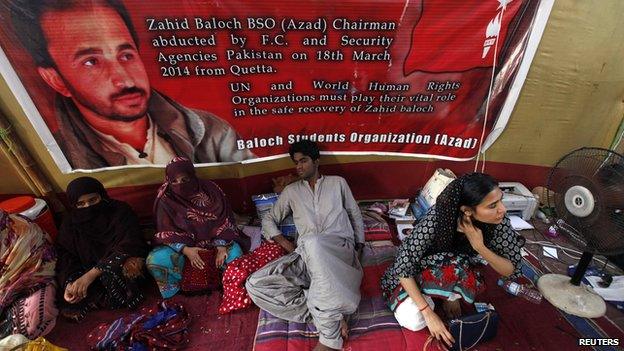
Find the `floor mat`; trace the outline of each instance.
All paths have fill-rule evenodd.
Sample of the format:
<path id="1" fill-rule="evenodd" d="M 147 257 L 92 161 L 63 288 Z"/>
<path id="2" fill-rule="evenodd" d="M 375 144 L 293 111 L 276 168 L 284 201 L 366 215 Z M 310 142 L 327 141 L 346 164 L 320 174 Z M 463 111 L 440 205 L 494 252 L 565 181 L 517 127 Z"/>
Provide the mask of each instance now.
<path id="1" fill-rule="evenodd" d="M 189 333 L 190 339 L 188 350 L 201 350 L 238 351 L 251 349 L 257 324 L 258 308 L 254 307 L 223 316 L 216 314 L 221 299 L 220 294 L 216 292 L 206 296 L 188 296 L 176 295 L 172 300 L 184 304 L 191 317 L 191 321 Z M 85 339 L 87 334 L 103 321 L 108 323 L 130 312 L 126 310 L 117 310 L 113 311 L 96 311 L 88 315 L 86 319 L 79 324 L 70 323 L 60 317 L 55 328 L 46 338 L 55 344 L 73 351 L 88 350 Z M 142 306 L 158 303 L 160 294 L 154 287 L 148 289 L 146 300 Z"/>
<path id="2" fill-rule="evenodd" d="M 562 317 L 570 323 L 583 338 L 616 338 L 620 340 L 624 340 L 624 331 L 606 316 L 599 318 L 591 319 L 579 317 L 559 311 Z M 539 268 L 539 261 L 534 255 L 528 255 L 525 259 L 523 267 L 523 275 L 535 283 L 536 283 L 540 276 L 547 272 Z M 603 346 L 599 348 L 602 351 L 611 351 L 622 350 L 622 348 L 607 346 Z"/>
<path id="3" fill-rule="evenodd" d="M 504 290 L 496 286 L 497 274 L 487 265 L 482 271 L 487 289 L 485 293 L 478 297 L 478 302 L 489 302 L 494 305 L 500 316 L 497 338 L 479 346 L 478 350 L 585 350 L 577 345 L 581 335 L 554 307 L 544 300 L 541 304 L 537 305 L 518 297 L 507 294 Z M 415 332 L 401 328 L 392 314 L 384 304 L 379 287 L 379 279 L 392 258 L 388 254 L 388 249 L 367 247 L 365 261 L 365 273 L 361 288 L 362 299 L 358 310 L 349 322 L 350 336 L 344 346 L 343 350 L 422 350 L 425 340 L 429 337 L 427 329 Z M 311 350 L 319 340 L 313 324 L 287 322 L 276 317 L 265 311 L 260 311 L 254 349 L 258 351 L 270 351 Z M 471 313 L 467 310 L 463 313 Z"/>

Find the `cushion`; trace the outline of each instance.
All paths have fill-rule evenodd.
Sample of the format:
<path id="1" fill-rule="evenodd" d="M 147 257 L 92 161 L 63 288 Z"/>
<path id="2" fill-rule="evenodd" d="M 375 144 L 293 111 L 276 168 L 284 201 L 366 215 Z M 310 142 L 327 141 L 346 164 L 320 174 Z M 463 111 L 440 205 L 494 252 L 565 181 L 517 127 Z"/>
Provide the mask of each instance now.
<path id="1" fill-rule="evenodd" d="M 220 272 L 215 265 L 216 257 L 216 249 L 214 248 L 203 250 L 198 252 L 205 264 L 203 269 L 199 269 L 193 266 L 185 256 L 185 263 L 180 286 L 181 290 L 187 292 L 195 292 L 218 289 L 221 284 L 221 279 Z"/>

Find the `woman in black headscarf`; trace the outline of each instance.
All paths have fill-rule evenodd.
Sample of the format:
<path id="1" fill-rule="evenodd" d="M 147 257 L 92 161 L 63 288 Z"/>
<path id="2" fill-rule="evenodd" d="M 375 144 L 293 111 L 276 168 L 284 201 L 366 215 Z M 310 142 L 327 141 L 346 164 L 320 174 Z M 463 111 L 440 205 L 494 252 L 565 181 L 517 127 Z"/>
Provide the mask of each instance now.
<path id="1" fill-rule="evenodd" d="M 493 177 L 480 173 L 470 173 L 455 180 L 438 196 L 436 203 L 416 225 L 411 234 L 404 239 L 393 264 L 386 270 L 381 282 L 383 294 L 400 325 L 411 330 L 419 330 L 427 327 L 433 337 L 451 345 L 453 338 L 433 309 L 432 297 L 444 300 L 443 307 L 449 316 L 456 317 L 462 312 L 458 301 L 462 299 L 473 304 L 475 295 L 483 290 L 482 282 L 471 260 L 480 254 L 496 272 L 507 278 L 515 278 L 521 274 L 521 249 L 525 241 L 511 226 L 502 201 L 502 193 Z"/>
<path id="2" fill-rule="evenodd" d="M 68 216 L 62 224 L 56 244 L 58 255 L 56 272 L 61 294 L 61 315 L 76 321 L 83 319 L 88 311 L 99 308 L 134 308 L 142 301 L 143 297 L 136 283 L 136 279 L 141 276 L 148 247 L 141 234 L 137 217 L 128 204 L 110 198 L 100 182 L 92 177 L 83 177 L 73 180 L 67 187 L 67 195 L 72 208 Z"/>

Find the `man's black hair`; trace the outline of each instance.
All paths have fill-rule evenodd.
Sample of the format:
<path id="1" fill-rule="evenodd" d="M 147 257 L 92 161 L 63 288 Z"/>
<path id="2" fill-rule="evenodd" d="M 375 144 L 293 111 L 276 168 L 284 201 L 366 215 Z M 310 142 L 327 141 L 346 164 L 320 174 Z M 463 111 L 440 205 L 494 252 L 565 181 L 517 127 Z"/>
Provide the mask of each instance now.
<path id="1" fill-rule="evenodd" d="M 317 143 L 309 140 L 302 140 L 292 144 L 289 149 L 289 153 L 290 157 L 294 160 L 294 153 L 301 153 L 306 156 L 310 157 L 313 160 L 318 160 L 320 157 L 319 147 L 318 147 Z"/>
<path id="2" fill-rule="evenodd" d="M 99 6 L 107 7 L 113 9 L 122 19 L 128 29 L 137 48 L 138 48 L 138 37 L 126 8 L 119 0 L 13 0 L 9 2 L 10 13 L 15 33 L 22 44 L 29 52 L 38 66 L 46 68 L 52 67 L 56 67 L 48 51 L 48 45 L 41 24 L 41 17 L 46 13 L 50 11 L 66 11 L 78 6 L 82 7 L 86 5 Z"/>

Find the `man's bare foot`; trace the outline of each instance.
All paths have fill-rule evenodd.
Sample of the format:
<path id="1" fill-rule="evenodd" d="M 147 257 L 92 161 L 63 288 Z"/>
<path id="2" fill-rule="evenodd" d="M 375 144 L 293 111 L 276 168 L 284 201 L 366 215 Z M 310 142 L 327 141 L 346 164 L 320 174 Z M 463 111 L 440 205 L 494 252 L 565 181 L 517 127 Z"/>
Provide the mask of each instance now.
<path id="1" fill-rule="evenodd" d="M 344 341 L 348 340 L 349 330 L 347 323 L 344 318 L 340 321 L 340 334 Z M 327 351 L 338 350 L 329 347 L 319 342 L 312 351 Z"/>
<path id="2" fill-rule="evenodd" d="M 329 347 L 319 342 L 318 342 L 316 346 L 314 347 L 313 351 L 333 351 L 338 350 Z"/>
<path id="3" fill-rule="evenodd" d="M 349 333 L 349 328 L 344 318 L 340 321 L 340 333 L 342 337 L 345 341 L 348 339 Z"/>

